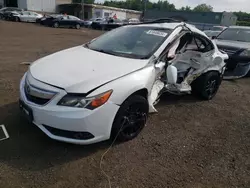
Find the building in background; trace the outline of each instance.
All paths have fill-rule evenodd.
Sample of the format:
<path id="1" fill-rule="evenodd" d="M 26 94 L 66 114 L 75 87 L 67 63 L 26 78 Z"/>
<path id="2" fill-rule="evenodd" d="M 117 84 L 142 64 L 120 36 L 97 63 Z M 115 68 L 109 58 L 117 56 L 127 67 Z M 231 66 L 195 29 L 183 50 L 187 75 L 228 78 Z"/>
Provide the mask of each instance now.
<path id="1" fill-rule="evenodd" d="M 23 9 L 32 11 L 45 12 L 52 13 L 56 12 L 56 9 L 57 5 L 71 3 L 71 0 L 17 0 L 17 3 L 18 7 Z"/>
<path id="2" fill-rule="evenodd" d="M 77 16 L 81 18 L 83 17 L 82 10 L 82 5 L 79 3 L 72 3 L 71 4 L 72 0 L 0 0 L 0 5 L 1 7 L 1 3 L 6 6 L 9 7 L 18 7 L 25 10 L 48 13 L 66 13 L 68 14 Z M 118 8 L 99 5 L 93 4 L 84 4 L 84 18 L 87 19 L 98 17 L 107 17 L 116 15 L 116 17 L 121 19 L 130 18 L 140 18 L 142 12 L 131 10 Z"/>
<path id="3" fill-rule="evenodd" d="M 4 7 L 4 0 L 0 0 L 0 8 Z"/>
<path id="4" fill-rule="evenodd" d="M 84 7 L 84 17 L 85 19 L 96 18 L 112 17 L 115 16 L 119 19 L 124 19 L 137 18 L 139 19 L 142 13 L 141 11 L 137 11 L 119 8 L 105 6 L 92 4 L 85 4 Z M 72 15 L 82 18 L 82 8 L 81 4 L 61 4 L 63 5 L 58 5 L 57 10 L 58 13 L 66 13 Z"/>
<path id="5" fill-rule="evenodd" d="M 209 29 L 214 26 L 217 25 L 228 26 L 232 25 L 236 25 L 237 20 L 237 16 L 230 12 L 202 12 L 182 11 L 171 11 L 171 12 L 155 10 L 147 10 L 145 13 L 145 19 L 149 20 L 152 19 L 162 18 L 167 17 L 187 22 L 193 24 L 198 28 L 204 30 Z"/>

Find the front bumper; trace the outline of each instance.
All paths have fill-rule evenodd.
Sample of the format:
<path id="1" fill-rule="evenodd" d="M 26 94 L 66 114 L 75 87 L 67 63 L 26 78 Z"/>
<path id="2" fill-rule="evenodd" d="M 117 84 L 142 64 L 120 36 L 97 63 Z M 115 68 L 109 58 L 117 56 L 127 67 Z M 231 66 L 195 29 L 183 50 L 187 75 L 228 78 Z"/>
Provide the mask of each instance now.
<path id="1" fill-rule="evenodd" d="M 45 105 L 38 105 L 31 102 L 27 99 L 24 90 L 25 76 L 21 79 L 20 88 L 20 100 L 32 110 L 32 123 L 39 127 L 46 135 L 53 139 L 60 141 L 76 144 L 90 144 L 102 141 L 109 139 L 114 118 L 119 108 L 119 106 L 110 102 L 105 103 L 104 105 L 94 110 L 90 110 L 82 108 L 66 107 L 62 106 L 58 106 L 57 103 L 66 93 L 64 90 L 60 90 L 54 98 L 50 102 Z"/>

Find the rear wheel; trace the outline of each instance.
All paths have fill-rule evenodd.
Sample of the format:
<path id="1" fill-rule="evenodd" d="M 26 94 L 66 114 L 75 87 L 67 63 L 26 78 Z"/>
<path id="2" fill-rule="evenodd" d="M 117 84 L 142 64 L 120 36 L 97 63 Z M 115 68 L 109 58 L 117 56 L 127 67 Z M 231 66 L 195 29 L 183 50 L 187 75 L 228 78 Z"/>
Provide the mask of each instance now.
<path id="1" fill-rule="evenodd" d="M 18 22 L 20 22 L 20 18 L 19 17 L 15 17 L 15 21 Z"/>
<path id="2" fill-rule="evenodd" d="M 105 26 L 101 26 L 101 30 L 104 31 L 106 30 L 106 27 Z"/>
<path id="3" fill-rule="evenodd" d="M 54 28 L 58 28 L 59 27 L 59 23 L 57 22 L 56 21 L 53 25 Z"/>
<path id="4" fill-rule="evenodd" d="M 81 27 L 80 24 L 76 24 L 75 28 L 78 29 L 82 28 Z"/>
<path id="5" fill-rule="evenodd" d="M 221 78 L 219 73 L 214 71 L 210 72 L 209 72 L 202 75 L 198 78 L 191 84 L 192 88 L 192 93 L 198 97 L 203 99 L 206 100 L 211 100 L 216 94 L 218 90 L 221 83 Z"/>
<path id="6" fill-rule="evenodd" d="M 141 131 L 144 127 L 146 123 L 148 114 L 149 108 L 147 100 L 143 97 L 138 95 L 132 95 L 122 104 L 116 115 L 115 119 L 113 123 L 112 132 L 111 134 L 112 138 L 116 138 L 116 136 L 119 141 L 127 141 L 132 139 L 136 137 Z"/>

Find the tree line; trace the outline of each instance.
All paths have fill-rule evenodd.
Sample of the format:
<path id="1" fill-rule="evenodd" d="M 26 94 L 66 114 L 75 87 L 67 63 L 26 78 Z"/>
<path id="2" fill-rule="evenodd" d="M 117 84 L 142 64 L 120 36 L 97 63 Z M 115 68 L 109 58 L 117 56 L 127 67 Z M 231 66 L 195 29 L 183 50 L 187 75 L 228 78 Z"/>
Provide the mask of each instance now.
<path id="1" fill-rule="evenodd" d="M 128 9 L 140 11 L 142 11 L 144 7 L 144 0 L 136 0 L 116 1 L 113 0 L 109 1 L 104 1 L 104 3 L 96 3 L 95 0 L 84 0 L 84 3 L 89 4 L 101 4 L 105 6 L 109 6 L 114 7 Z M 174 11 L 178 10 L 175 6 L 174 4 L 170 3 L 166 0 L 160 0 L 157 2 L 153 2 L 146 0 L 146 10 L 153 10 L 151 9 L 161 10 Z M 180 8 L 179 10 L 186 11 L 208 12 L 212 12 L 213 11 L 213 7 L 209 5 L 205 4 L 201 4 L 199 5 L 192 9 L 192 8 L 188 6 Z M 80 3 L 83 1 L 79 0 L 72 0 L 73 3 Z"/>
<path id="2" fill-rule="evenodd" d="M 134 10 L 141 11 L 144 9 L 144 3 L 146 6 L 145 5 L 146 10 L 156 10 L 177 11 L 183 11 L 204 12 L 213 12 L 213 7 L 210 5 L 204 3 L 202 4 L 197 5 L 196 7 L 192 8 L 189 6 L 182 7 L 179 9 L 176 8 L 174 4 L 170 3 L 166 0 L 160 0 L 157 2 L 152 2 L 148 0 L 132 0 L 118 1 L 114 0 L 108 1 L 104 1 L 104 3 L 95 3 L 95 0 L 84 0 L 84 3 L 89 4 L 101 4 L 101 5 L 114 7 Z M 242 12 L 234 12 L 234 13 L 238 18 L 238 20 L 237 25 L 241 25 L 250 26 L 250 13 Z M 81 3 L 81 0 L 72 0 L 73 3 Z"/>

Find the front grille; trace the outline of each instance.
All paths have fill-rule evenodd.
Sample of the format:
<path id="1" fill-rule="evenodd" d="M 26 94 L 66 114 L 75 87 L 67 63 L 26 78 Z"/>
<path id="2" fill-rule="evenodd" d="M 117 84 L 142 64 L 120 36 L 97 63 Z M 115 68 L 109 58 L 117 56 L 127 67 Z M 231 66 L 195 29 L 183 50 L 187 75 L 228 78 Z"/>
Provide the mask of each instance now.
<path id="1" fill-rule="evenodd" d="M 69 138 L 74 139 L 81 140 L 85 140 L 90 139 L 95 137 L 90 133 L 88 132 L 81 132 L 71 131 L 63 130 L 55 128 L 45 125 L 43 125 L 50 133 L 57 136 Z"/>
<path id="2" fill-rule="evenodd" d="M 40 105 L 44 105 L 50 101 L 56 93 L 54 92 L 48 91 L 41 89 L 35 87 L 30 85 L 26 79 L 24 87 L 24 92 L 27 99 L 29 101 L 36 104 Z"/>

